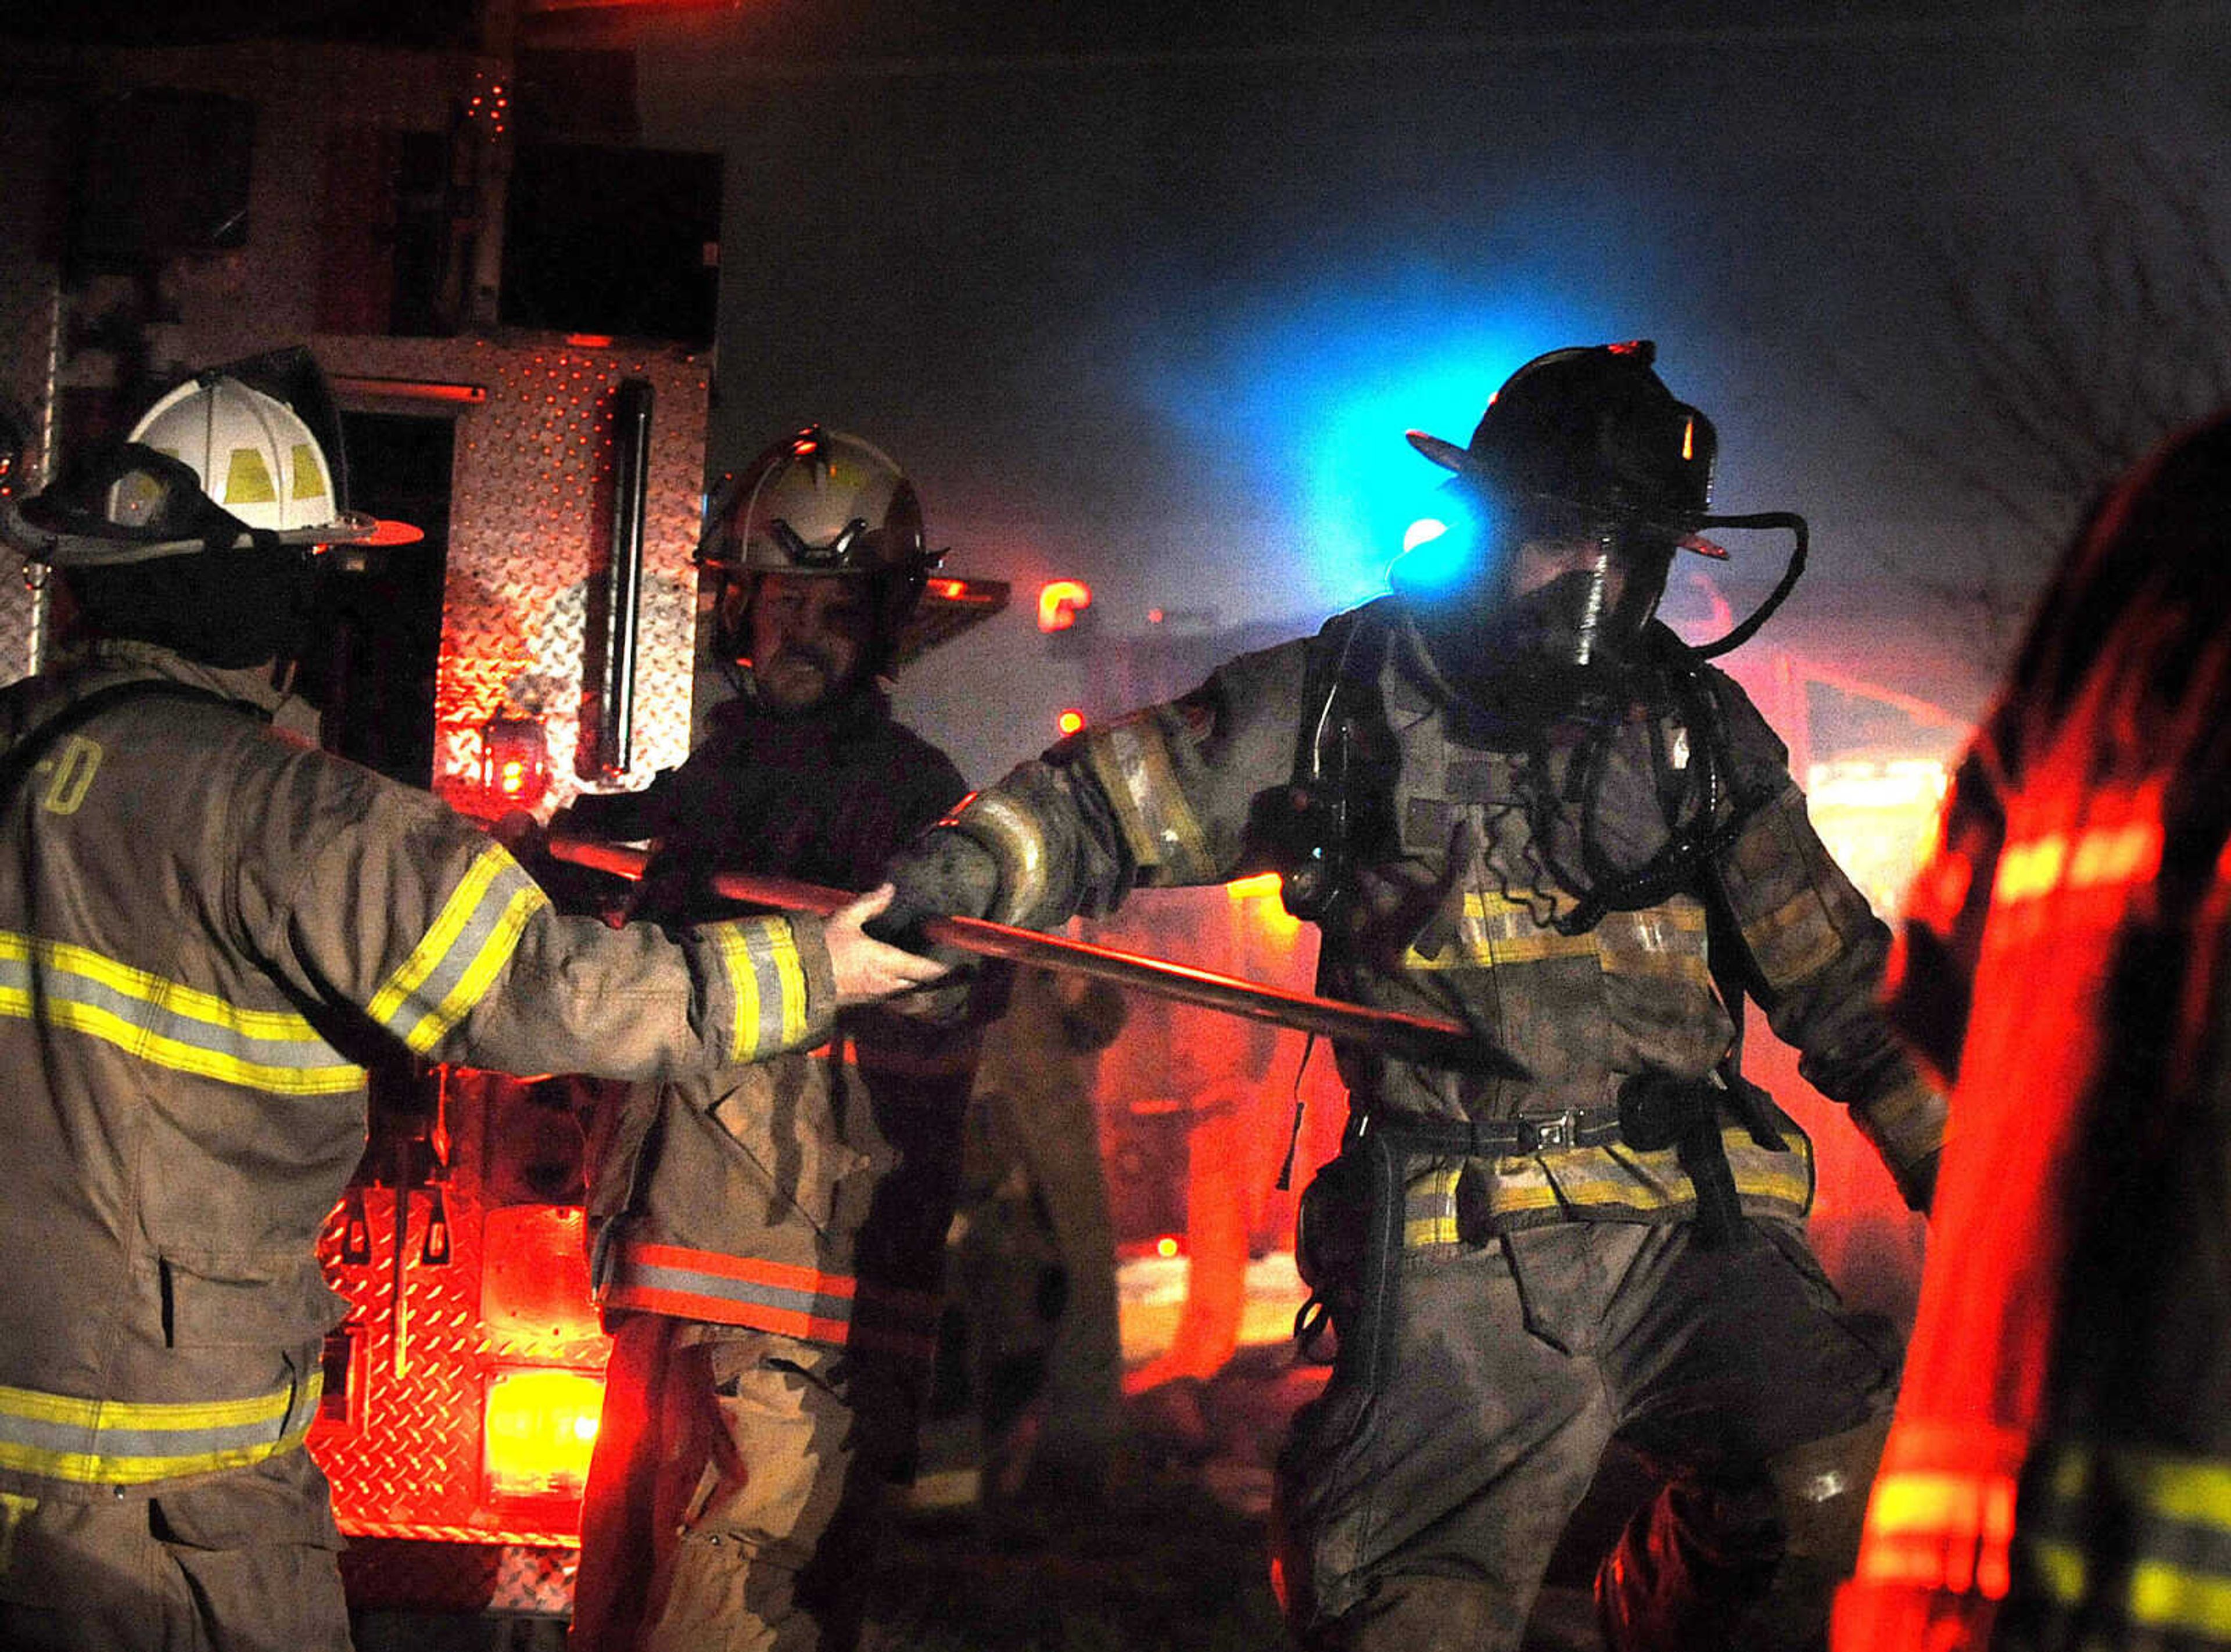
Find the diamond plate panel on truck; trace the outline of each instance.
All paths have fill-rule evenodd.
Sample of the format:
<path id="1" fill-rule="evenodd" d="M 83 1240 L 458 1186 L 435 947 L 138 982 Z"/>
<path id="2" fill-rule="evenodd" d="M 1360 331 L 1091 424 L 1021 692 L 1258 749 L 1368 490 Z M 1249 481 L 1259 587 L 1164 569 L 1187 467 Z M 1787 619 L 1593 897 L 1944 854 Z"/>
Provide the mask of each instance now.
<path id="1" fill-rule="evenodd" d="M 52 269 L 0 261 L 0 403 L 28 423 L 31 443 L 18 470 L 20 492 L 29 494 L 42 483 L 46 427 L 50 420 L 55 376 L 54 347 L 58 336 L 59 288 Z M 13 552 L 0 553 L 0 682 L 12 681 L 36 670 L 45 597 L 20 575 L 21 563 Z"/>
<path id="2" fill-rule="evenodd" d="M 560 1616 L 570 1613 L 578 1550 L 476 1543 L 467 1546 L 359 1538 L 341 1554 L 340 1565 L 350 1603 L 359 1610 L 407 1610 L 414 1612 L 505 1613 Z"/>
<path id="3" fill-rule="evenodd" d="M 384 1185 L 361 1190 L 372 1252 L 368 1262 L 343 1261 L 346 1204 L 328 1222 L 319 1245 L 327 1279 L 350 1302 L 346 1325 L 353 1344 L 345 1418 L 329 1416 L 313 1427 L 310 1447 L 333 1481 L 336 1519 L 349 1536 L 565 1548 L 578 1546 L 578 1502 L 546 1497 L 501 1500 L 486 1494 L 482 1455 L 483 1389 L 491 1374 L 523 1366 L 559 1367 L 600 1374 L 609 1349 L 584 1300 L 572 1322 L 534 1335 L 513 1326 L 490 1330 L 482 1320 L 486 1186 L 493 1154 L 505 1151 L 489 1130 L 494 1089 L 517 1081 L 458 1070 L 450 1084 L 451 1166 L 442 1193 L 451 1237 L 449 1260 L 434 1266 L 422 1259 L 433 1199 L 424 1186 L 409 1193 L 400 1320 L 396 1301 L 396 1193 Z"/>
<path id="4" fill-rule="evenodd" d="M 332 371 L 387 377 L 449 378 L 484 387 L 487 402 L 459 416 L 442 657 L 436 688 L 437 791 L 462 791 L 479 768 L 481 728 L 498 712 L 513 707 L 543 717 L 551 753 L 553 809 L 583 790 L 636 786 L 687 757 L 697 577 L 691 558 L 699 533 L 708 381 L 705 366 L 689 353 L 573 348 L 557 342 L 334 340 L 318 344 Z M 630 771 L 613 783 L 586 785 L 575 776 L 592 621 L 600 610 L 609 561 L 614 393 L 624 378 L 648 379 L 654 395 L 637 649 L 634 732 Z"/>

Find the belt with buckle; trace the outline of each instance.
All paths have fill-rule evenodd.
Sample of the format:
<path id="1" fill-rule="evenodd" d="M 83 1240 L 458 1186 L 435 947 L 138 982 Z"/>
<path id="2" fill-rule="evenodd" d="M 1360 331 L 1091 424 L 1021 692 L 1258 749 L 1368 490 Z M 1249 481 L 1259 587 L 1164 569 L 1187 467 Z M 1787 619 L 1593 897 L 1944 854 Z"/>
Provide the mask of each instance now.
<path id="1" fill-rule="evenodd" d="M 1402 1113 L 1369 1115 L 1364 1133 L 1383 1133 L 1408 1151 L 1484 1158 L 1513 1156 L 1552 1150 L 1605 1145 L 1620 1139 L 1620 1116 L 1617 1108 L 1568 1108 L 1558 1113 L 1487 1120 L 1455 1120 Z"/>

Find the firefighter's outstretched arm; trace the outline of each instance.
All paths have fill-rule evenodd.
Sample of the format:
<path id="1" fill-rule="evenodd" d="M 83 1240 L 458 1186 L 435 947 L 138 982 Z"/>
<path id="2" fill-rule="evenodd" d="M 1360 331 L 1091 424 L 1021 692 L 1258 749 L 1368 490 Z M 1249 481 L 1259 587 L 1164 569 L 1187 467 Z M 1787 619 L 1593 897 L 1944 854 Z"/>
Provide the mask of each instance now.
<path id="1" fill-rule="evenodd" d="M 645 922 L 614 930 L 598 920 L 561 915 L 509 852 L 429 797 L 389 784 L 314 752 L 279 753 L 257 744 L 259 785 L 238 787 L 230 812 L 242 846 L 231 900 L 249 946 L 309 999 L 351 1006 L 424 1057 L 509 1072 L 568 1071 L 621 1079 L 676 1079 L 814 1046 L 829 1037 L 837 1011 L 936 978 L 941 967 L 868 938 L 861 928 L 882 901 L 868 896 L 827 917 L 767 915 L 717 920 L 671 932 Z"/>
<path id="2" fill-rule="evenodd" d="M 897 897 L 876 932 L 899 937 L 928 916 L 964 916 L 1041 930 L 1053 928 L 1073 914 L 1106 915 L 1135 887 L 1211 885 L 1268 865 L 1249 833 L 1255 799 L 1291 780 L 1309 642 L 1300 641 L 1229 661 L 1190 694 L 1075 734 L 964 802 L 886 868 Z"/>

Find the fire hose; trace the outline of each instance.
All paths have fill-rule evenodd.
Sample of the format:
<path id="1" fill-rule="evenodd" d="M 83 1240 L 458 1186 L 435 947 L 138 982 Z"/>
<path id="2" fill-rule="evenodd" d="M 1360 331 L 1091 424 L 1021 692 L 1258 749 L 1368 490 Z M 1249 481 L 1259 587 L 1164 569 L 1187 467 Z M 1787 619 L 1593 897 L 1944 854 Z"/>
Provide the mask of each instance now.
<path id="1" fill-rule="evenodd" d="M 1089 977 L 1182 1003 L 1381 1050 L 1426 1065 L 1510 1079 L 1529 1076 L 1521 1063 L 1459 1023 L 1335 1000 L 1082 941 L 976 919 L 956 916 L 926 920 L 921 929 L 928 942 L 973 955 Z M 778 910 L 828 916 L 859 897 L 834 888 L 763 874 L 732 871 L 715 874 L 710 889 L 721 898 Z M 649 852 L 559 832 L 552 835 L 546 847 L 553 859 L 639 881 L 650 862 Z"/>

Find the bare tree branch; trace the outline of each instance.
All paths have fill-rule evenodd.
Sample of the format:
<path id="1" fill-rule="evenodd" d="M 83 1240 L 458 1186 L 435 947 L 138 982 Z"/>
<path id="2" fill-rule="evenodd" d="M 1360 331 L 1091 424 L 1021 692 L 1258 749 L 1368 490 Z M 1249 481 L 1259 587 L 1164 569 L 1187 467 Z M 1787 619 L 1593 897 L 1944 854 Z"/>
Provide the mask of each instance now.
<path id="1" fill-rule="evenodd" d="M 2221 186 L 2203 169 L 2137 145 L 2075 172 L 2066 189 L 2066 210 L 2049 235 L 2003 219 L 1957 241 L 1924 240 L 1920 257 L 1934 313 L 1917 325 L 1917 336 L 1938 341 L 1916 384 L 1887 390 L 1840 358 L 1834 374 L 1859 406 L 1911 460 L 1977 500 L 1984 515 L 1964 565 L 1933 548 L 1879 552 L 1883 564 L 1955 624 L 1980 625 L 2000 643 L 2092 497 L 2173 429 L 2231 403 L 2231 226 Z"/>

